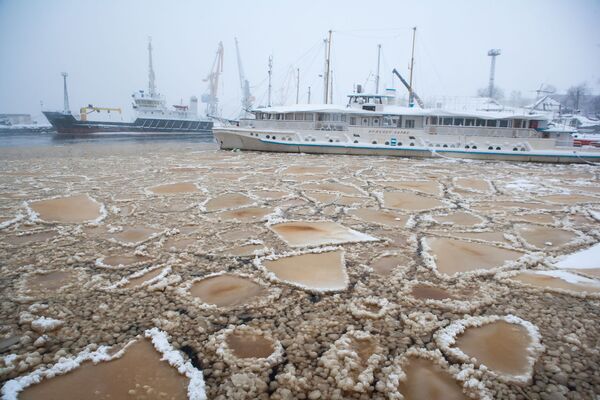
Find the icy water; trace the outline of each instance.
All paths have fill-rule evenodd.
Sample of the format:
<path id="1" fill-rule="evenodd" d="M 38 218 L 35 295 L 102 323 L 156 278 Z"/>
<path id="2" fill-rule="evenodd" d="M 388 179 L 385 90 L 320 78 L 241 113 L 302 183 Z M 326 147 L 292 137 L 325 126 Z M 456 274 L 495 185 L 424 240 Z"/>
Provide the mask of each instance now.
<path id="1" fill-rule="evenodd" d="M 517 324 L 513 324 L 502 321 L 497 321 L 477 327 L 470 327 L 461 335 L 457 339 L 456 347 L 469 356 L 493 370 L 497 371 L 510 375 L 517 375 L 522 374 L 527 371 L 528 364 L 527 360 L 528 356 L 527 349 L 530 342 L 529 334 L 526 329 Z"/>
<path id="2" fill-rule="evenodd" d="M 410 357 L 405 368 L 406 377 L 406 381 L 400 384 L 399 389 L 405 400 L 420 400 L 424 399 L 433 400 L 468 400 L 469 398 L 464 394 L 460 385 L 449 373 L 430 360 L 414 357 Z"/>
<path id="3" fill-rule="evenodd" d="M 591 165 L 549 165 L 390 158 L 217 151 L 214 145 L 188 139 L 142 140 L 133 138 L 77 139 L 55 142 L 48 135 L 29 140 L 23 137 L 0 140 L 0 380 L 5 384 L 30 382 L 45 369 L 81 354 L 89 345 L 121 347 L 153 327 L 164 331 L 173 347 L 203 373 L 208 398 L 229 399 L 341 398 L 354 399 L 423 398 L 477 398 L 482 392 L 492 398 L 547 398 L 558 391 L 567 398 L 594 398 L 600 394 L 599 315 L 600 293 L 591 268 L 574 266 L 569 275 L 552 269 L 561 257 L 600 243 L 600 167 Z M 546 351 L 536 356 L 531 382 L 516 386 L 483 369 L 471 369 L 448 355 L 452 373 L 422 358 L 409 358 L 404 384 L 393 380 L 385 368 L 408 351 L 446 351 L 434 338 L 435 333 L 467 315 L 520 317 L 537 327 Z M 160 354 L 141 342 L 118 360 L 94 365 L 87 363 L 74 371 L 26 388 L 20 398 L 44 398 L 42 389 L 63 397 L 65 388 L 121 398 L 187 396 L 186 378 L 160 359 Z M 456 345 L 486 366 L 509 374 L 521 371 L 528 338 L 499 323 L 466 330 Z M 249 362 L 230 364 L 218 345 L 226 341 L 236 356 Z M 261 333 L 223 337 L 218 332 L 244 326 Z M 154 392 L 156 378 L 172 389 L 166 396 Z M 118 375 L 117 394 L 103 384 Z M 470 390 L 454 378 L 472 379 Z M 268 356 L 281 343 L 282 357 Z"/>

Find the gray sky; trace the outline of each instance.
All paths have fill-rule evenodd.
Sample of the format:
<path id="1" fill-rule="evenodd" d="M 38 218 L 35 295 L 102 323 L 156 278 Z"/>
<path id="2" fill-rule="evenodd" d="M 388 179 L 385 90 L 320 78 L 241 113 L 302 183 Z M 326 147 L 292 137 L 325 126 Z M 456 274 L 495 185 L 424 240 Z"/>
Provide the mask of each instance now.
<path id="1" fill-rule="evenodd" d="M 292 72 L 299 66 L 301 78 L 301 102 L 306 102 L 307 86 L 312 86 L 312 102 L 322 102 L 323 41 L 329 29 L 333 29 L 334 102 L 343 102 L 355 83 L 365 84 L 372 91 L 378 42 L 383 46 L 381 86 L 395 85 L 401 94 L 406 92 L 390 77 L 393 66 L 408 76 L 412 26 L 417 26 L 415 89 L 423 98 L 439 95 L 471 96 L 489 80 L 489 48 L 501 48 L 503 53 L 497 60 L 496 83 L 508 94 L 513 90 L 521 90 L 524 96 L 535 96 L 532 92 L 543 83 L 555 85 L 561 93 L 572 85 L 586 81 L 596 94 L 600 93 L 600 0 L 406 1 L 304 0 L 300 1 L 271 0 L 167 1 L 0 0 L 0 112 L 25 112 L 39 114 L 41 100 L 47 109 L 62 109 L 62 90 L 61 71 L 68 71 L 71 110 L 90 103 L 99 106 L 119 106 L 128 111 L 132 91 L 147 88 L 147 36 L 153 36 L 154 63 L 158 88 L 171 104 L 186 103 L 191 95 L 200 96 L 208 87 L 203 80 L 211 69 L 218 42 L 224 41 L 225 63 L 219 94 L 224 117 L 237 117 L 240 93 L 234 38 L 238 37 L 245 73 L 259 104 L 266 104 L 268 55 L 274 56 L 273 103 L 295 103 L 295 79 Z"/>

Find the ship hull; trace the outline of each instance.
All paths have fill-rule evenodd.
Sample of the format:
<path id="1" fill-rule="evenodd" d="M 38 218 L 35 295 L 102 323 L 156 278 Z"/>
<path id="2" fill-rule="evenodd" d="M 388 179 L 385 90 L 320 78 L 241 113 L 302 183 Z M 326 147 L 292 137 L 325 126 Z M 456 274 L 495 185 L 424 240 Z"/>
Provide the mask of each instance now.
<path id="1" fill-rule="evenodd" d="M 58 112 L 43 112 L 50 123 L 56 130 L 58 134 L 65 135 L 82 135 L 96 133 L 114 133 L 118 132 L 131 133 L 164 134 L 192 134 L 200 136 L 207 139 L 213 139 L 212 129 L 213 123 L 210 121 L 193 121 L 166 119 L 138 118 L 132 122 L 121 122 L 81 121 L 76 119 L 70 114 L 66 114 Z"/>
<path id="2" fill-rule="evenodd" d="M 600 163 L 600 152 L 571 152 L 566 150 L 513 152 L 451 149 L 437 149 L 418 147 L 379 146 L 368 144 L 313 142 L 309 143 L 293 141 L 270 140 L 250 135 L 248 129 L 224 128 L 217 128 L 214 132 L 214 136 L 221 149 L 228 150 L 237 149 L 255 151 L 320 154 L 387 156 L 427 158 L 442 158 L 487 160 L 548 163 Z"/>

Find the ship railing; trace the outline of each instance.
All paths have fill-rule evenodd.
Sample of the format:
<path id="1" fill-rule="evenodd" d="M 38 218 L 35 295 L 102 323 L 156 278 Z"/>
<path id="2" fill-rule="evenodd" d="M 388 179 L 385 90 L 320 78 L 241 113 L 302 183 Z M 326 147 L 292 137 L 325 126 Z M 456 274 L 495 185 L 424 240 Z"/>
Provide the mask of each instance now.
<path id="1" fill-rule="evenodd" d="M 450 135 L 473 136 L 507 137 L 510 138 L 536 138 L 541 137 L 539 133 L 533 129 L 527 128 L 503 128 L 493 127 L 471 126 L 449 126 L 429 125 L 424 128 L 426 133 L 433 134 Z"/>

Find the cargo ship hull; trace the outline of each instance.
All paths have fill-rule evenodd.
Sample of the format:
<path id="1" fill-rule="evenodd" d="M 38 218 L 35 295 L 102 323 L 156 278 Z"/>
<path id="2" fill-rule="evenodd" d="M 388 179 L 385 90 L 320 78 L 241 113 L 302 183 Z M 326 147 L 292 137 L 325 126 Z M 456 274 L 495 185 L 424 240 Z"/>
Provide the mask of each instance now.
<path id="1" fill-rule="evenodd" d="M 196 120 L 188 120 L 148 118 L 136 118 L 133 122 L 93 121 L 86 121 L 78 120 L 72 115 L 59 112 L 43 112 L 50 123 L 56 130 L 58 134 L 80 134 L 101 133 L 120 132 L 137 133 L 160 134 L 191 134 L 198 135 L 207 139 L 213 139 L 212 129 L 213 125 L 212 121 Z"/>

